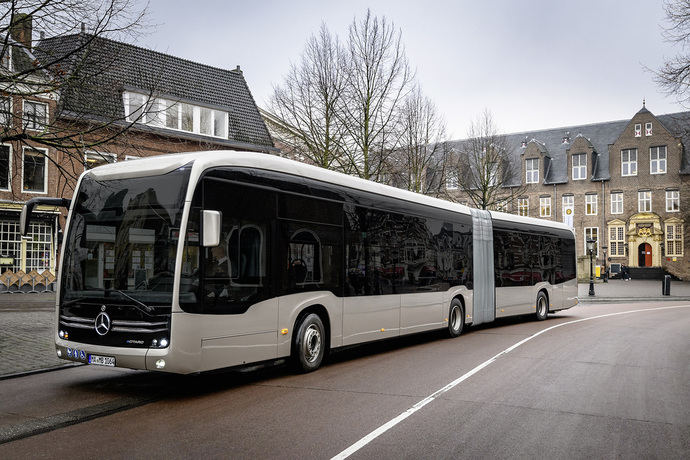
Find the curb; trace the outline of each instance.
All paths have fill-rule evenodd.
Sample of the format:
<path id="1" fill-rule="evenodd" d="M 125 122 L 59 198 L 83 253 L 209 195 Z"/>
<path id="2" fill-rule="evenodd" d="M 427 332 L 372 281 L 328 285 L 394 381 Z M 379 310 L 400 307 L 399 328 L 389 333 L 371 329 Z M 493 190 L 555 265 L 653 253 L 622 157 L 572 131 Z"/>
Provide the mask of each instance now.
<path id="1" fill-rule="evenodd" d="M 690 297 L 685 296 L 681 297 L 660 296 L 658 297 L 599 297 L 595 296 L 591 297 L 585 296 L 583 297 L 578 297 L 579 304 L 600 303 L 621 303 L 659 301 L 659 302 L 674 301 L 690 301 Z"/>

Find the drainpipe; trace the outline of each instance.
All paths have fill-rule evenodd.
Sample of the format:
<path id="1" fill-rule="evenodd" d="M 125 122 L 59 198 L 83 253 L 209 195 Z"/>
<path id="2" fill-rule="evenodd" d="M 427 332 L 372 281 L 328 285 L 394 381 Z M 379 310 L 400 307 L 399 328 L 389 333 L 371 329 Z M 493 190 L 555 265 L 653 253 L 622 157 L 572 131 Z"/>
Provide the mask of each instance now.
<path id="1" fill-rule="evenodd" d="M 557 195 L 557 186 L 554 182 L 553 186 L 554 204 L 553 209 L 554 207 L 554 217 L 557 219 L 558 214 L 557 209 L 558 211 L 557 202 L 558 204 Z M 562 222 L 562 218 L 561 216 L 561 220 Z"/>
<path id="2" fill-rule="evenodd" d="M 602 178 L 601 182 L 602 202 L 602 234 L 603 238 L 607 238 L 606 226 L 605 221 L 606 223 L 606 210 L 605 187 L 605 182 Z M 601 239 L 605 243 L 603 246 L 604 249 L 603 254 L 604 258 L 603 265 L 603 269 L 604 275 L 603 280 L 606 284 L 607 280 L 606 272 L 607 266 L 607 252 L 608 246 L 605 239 Z"/>

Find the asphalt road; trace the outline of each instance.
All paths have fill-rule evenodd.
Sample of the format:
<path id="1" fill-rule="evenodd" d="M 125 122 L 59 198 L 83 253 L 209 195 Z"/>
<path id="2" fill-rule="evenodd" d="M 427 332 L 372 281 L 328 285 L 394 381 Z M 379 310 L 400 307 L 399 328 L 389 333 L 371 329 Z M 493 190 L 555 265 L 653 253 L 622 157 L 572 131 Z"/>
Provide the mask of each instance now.
<path id="1" fill-rule="evenodd" d="M 690 458 L 690 309 L 667 302 L 660 304 L 583 305 L 550 317 L 546 322 L 512 319 L 471 329 L 457 339 L 442 339 L 435 333 L 359 347 L 335 354 L 324 368 L 308 375 L 294 375 L 282 366 L 254 372 L 182 376 L 84 366 L 0 381 L 0 443 L 0 458 L 148 458 L 193 457 L 254 458 L 330 458 L 346 451 L 354 458 L 590 458 L 595 457 Z M 592 317 L 643 309 L 647 310 L 597 318 Z M 527 338 L 520 346 L 501 353 Z"/>

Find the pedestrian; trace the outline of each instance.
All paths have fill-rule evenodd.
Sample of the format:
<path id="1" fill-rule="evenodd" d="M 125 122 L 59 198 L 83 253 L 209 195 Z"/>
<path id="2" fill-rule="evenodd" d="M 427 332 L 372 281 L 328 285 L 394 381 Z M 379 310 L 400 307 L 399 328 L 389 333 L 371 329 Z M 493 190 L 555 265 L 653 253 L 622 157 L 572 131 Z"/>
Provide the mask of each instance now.
<path id="1" fill-rule="evenodd" d="M 631 279 L 628 268 L 626 265 L 622 265 L 621 268 L 621 277 L 624 281 L 628 281 Z"/>

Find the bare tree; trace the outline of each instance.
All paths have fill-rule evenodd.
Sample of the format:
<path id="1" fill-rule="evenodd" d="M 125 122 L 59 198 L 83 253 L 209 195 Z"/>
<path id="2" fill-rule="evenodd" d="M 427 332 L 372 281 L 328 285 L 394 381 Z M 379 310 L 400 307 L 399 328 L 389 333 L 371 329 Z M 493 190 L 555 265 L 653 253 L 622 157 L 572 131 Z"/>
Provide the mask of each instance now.
<path id="1" fill-rule="evenodd" d="M 417 85 L 405 99 L 400 110 L 400 146 L 388 159 L 389 166 L 388 170 L 400 176 L 399 180 L 408 190 L 420 193 L 430 193 L 439 191 L 440 180 L 435 180 L 434 175 L 442 172 L 445 167 L 448 154 L 448 146 L 445 140 L 446 133 L 444 120 L 431 100 L 423 95 L 421 88 Z"/>
<path id="2" fill-rule="evenodd" d="M 322 24 L 318 34 L 310 37 L 298 64 L 291 66 L 282 86 L 276 86 L 270 101 L 270 110 L 265 117 L 277 140 L 286 146 L 292 154 L 301 155 L 311 163 L 324 168 L 333 169 L 342 169 L 342 144 L 343 130 L 336 115 L 337 108 L 343 91 L 344 83 L 343 72 L 345 67 L 342 62 L 343 50 L 337 38 L 330 33 L 325 24 Z"/>
<path id="3" fill-rule="evenodd" d="M 690 0 L 665 0 L 664 5 L 667 24 L 664 28 L 663 35 L 666 41 L 680 45 L 682 52 L 666 60 L 660 69 L 654 72 L 656 81 L 666 93 L 675 95 L 682 104 L 687 105 L 690 101 L 690 55 L 688 49 L 690 45 Z"/>
<path id="4" fill-rule="evenodd" d="M 467 134 L 467 139 L 461 142 L 452 162 L 455 167 L 448 170 L 448 174 L 454 174 L 457 170 L 457 179 L 458 187 L 474 207 L 482 209 L 500 209 L 524 192 L 524 187 L 514 181 L 512 175 L 513 168 L 510 161 L 510 151 L 505 136 L 499 134 L 491 112 L 486 109 L 477 119 L 472 122 Z"/>
<path id="5" fill-rule="evenodd" d="M 366 179 L 379 180 L 384 171 L 388 156 L 399 147 L 398 125 L 400 104 L 410 90 L 413 79 L 401 40 L 401 32 L 384 17 L 380 18 L 373 15 L 369 9 L 362 20 L 355 19 L 349 28 L 345 65 L 345 85 L 338 112 L 347 136 L 347 141 L 345 150 L 348 172 Z"/>
<path id="6" fill-rule="evenodd" d="M 143 113 L 148 100 L 143 101 L 138 118 L 126 120 L 121 110 L 108 112 L 105 107 L 92 107 L 94 91 L 121 91 L 114 82 L 104 80 L 105 70 L 117 65 L 119 56 L 112 49 L 104 49 L 102 39 L 130 40 L 140 35 L 144 26 L 145 8 L 139 8 L 134 0 L 13 0 L 0 3 L 0 90 L 6 97 L 2 98 L 0 142 L 11 142 L 31 147 L 48 147 L 56 150 L 59 155 L 47 155 L 46 161 L 54 163 L 66 183 L 71 181 L 83 170 L 83 151 L 110 142 L 126 133 Z M 26 108 L 12 107 L 11 98 L 17 101 L 47 102 L 48 112 L 41 106 Z M 61 40 L 78 35 L 80 40 Z"/>

